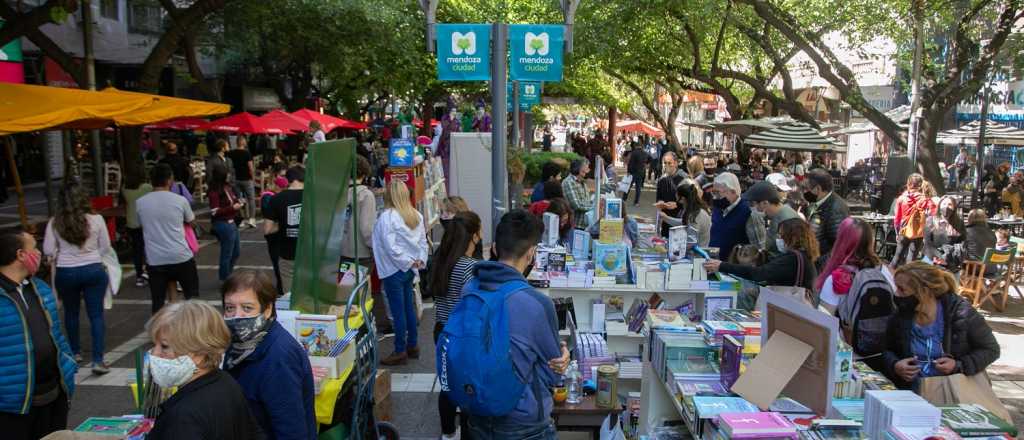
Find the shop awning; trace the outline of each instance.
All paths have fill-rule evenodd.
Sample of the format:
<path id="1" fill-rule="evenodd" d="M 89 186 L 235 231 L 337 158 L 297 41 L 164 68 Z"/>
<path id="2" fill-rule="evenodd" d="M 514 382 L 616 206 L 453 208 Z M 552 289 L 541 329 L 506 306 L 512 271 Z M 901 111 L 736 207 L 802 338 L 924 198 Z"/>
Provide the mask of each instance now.
<path id="1" fill-rule="evenodd" d="M 991 121 L 986 122 L 985 144 L 997 145 L 1024 145 L 1024 130 Z M 957 144 L 962 143 L 973 144 L 977 144 L 980 133 L 981 124 L 980 121 L 975 121 L 956 129 L 948 130 L 938 133 L 937 141 L 948 144 Z"/>
<path id="2" fill-rule="evenodd" d="M 308 130 L 308 122 L 281 110 L 273 110 L 259 117 L 259 119 L 268 124 L 268 126 L 290 132 L 304 132 Z"/>
<path id="3" fill-rule="evenodd" d="M 654 126 L 643 121 L 635 120 L 627 120 L 616 123 L 616 130 L 625 133 L 644 133 L 651 136 L 662 137 L 665 135 L 664 131 Z"/>
<path id="4" fill-rule="evenodd" d="M 209 120 L 198 118 L 181 118 L 149 125 L 146 126 L 147 129 L 156 130 L 165 130 L 188 131 L 195 130 L 209 123 Z"/>
<path id="5" fill-rule="evenodd" d="M 231 105 L 189 99 L 148 94 L 120 90 L 112 87 L 108 87 L 99 93 L 116 96 L 132 96 L 152 99 L 152 104 L 142 109 L 115 116 L 114 121 L 115 125 L 128 126 L 145 125 L 186 117 L 202 117 L 219 115 L 229 113 L 231 109 Z"/>
<path id="6" fill-rule="evenodd" d="M 204 126 L 199 128 L 200 130 L 211 131 L 225 132 L 241 134 L 288 134 L 288 131 L 273 127 L 269 123 L 250 113 L 246 112 L 242 112 L 212 121 Z"/>
<path id="7" fill-rule="evenodd" d="M 197 117 L 227 113 L 230 109 L 229 105 L 118 90 L 111 88 L 99 92 L 76 89 L 6 83 L 0 83 L 0 135 L 63 128 L 78 128 L 82 129 L 103 128 L 112 124 L 124 126 L 144 125 L 184 117 Z"/>
<path id="8" fill-rule="evenodd" d="M 290 114 L 306 121 L 308 127 L 308 121 L 318 121 L 325 132 L 329 132 L 339 128 L 360 130 L 368 128 L 366 124 L 320 113 L 309 109 L 300 109 Z"/>
<path id="9" fill-rule="evenodd" d="M 74 123 L 77 127 L 90 128 L 101 128 L 111 123 L 115 117 L 144 109 L 152 105 L 154 98 L 148 95 L 142 96 L 126 94 L 115 94 L 75 89 L 8 83 L 0 83 L 0 135 L 28 132 L 67 127 Z"/>
<path id="10" fill-rule="evenodd" d="M 830 137 L 826 136 L 806 123 L 792 123 L 748 136 L 744 140 L 744 144 L 773 149 L 818 152 L 833 152 L 846 150 L 840 144 Z"/>

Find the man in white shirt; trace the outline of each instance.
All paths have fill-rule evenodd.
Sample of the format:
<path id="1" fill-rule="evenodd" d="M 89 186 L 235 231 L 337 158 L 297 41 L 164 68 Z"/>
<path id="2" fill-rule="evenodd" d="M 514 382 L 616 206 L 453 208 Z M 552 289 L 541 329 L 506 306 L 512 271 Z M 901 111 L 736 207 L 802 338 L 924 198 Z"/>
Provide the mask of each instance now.
<path id="1" fill-rule="evenodd" d="M 310 121 L 310 125 L 309 127 L 312 134 L 313 143 L 325 142 L 326 138 L 325 134 L 319 122 L 314 120 L 315 121 Z"/>
<path id="2" fill-rule="evenodd" d="M 138 199 L 136 209 L 143 231 L 146 257 L 149 264 L 150 286 L 152 302 L 152 311 L 154 315 L 164 304 L 168 288 L 174 282 L 180 283 L 185 299 L 190 299 L 198 296 L 198 273 L 193 253 L 185 238 L 185 223 L 192 223 L 196 218 L 186 198 L 169 191 L 174 182 L 173 172 L 167 164 L 157 164 L 151 172 L 152 192 Z"/>

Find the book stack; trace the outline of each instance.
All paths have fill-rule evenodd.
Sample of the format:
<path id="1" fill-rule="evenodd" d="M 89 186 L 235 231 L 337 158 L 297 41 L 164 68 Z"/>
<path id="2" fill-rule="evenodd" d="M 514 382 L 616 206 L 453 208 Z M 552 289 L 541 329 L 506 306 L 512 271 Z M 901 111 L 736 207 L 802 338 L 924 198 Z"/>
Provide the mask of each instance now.
<path id="1" fill-rule="evenodd" d="M 872 439 L 884 439 L 887 431 L 892 427 L 909 428 L 936 428 L 941 425 L 942 414 L 940 410 L 915 393 L 906 390 L 888 391 L 871 390 L 865 392 L 865 408 L 864 429 L 868 437 Z"/>
<path id="2" fill-rule="evenodd" d="M 624 379 L 640 379 L 642 376 L 643 364 L 639 356 L 618 356 L 619 370 L 619 378 Z"/>
<path id="3" fill-rule="evenodd" d="M 637 248 L 638 252 L 644 250 L 650 250 L 659 245 L 655 241 L 658 236 L 658 229 L 655 224 L 647 223 L 638 223 L 638 233 L 637 242 L 634 247 Z"/>
<path id="4" fill-rule="evenodd" d="M 750 414 L 758 413 L 759 409 L 754 405 L 742 398 L 738 397 L 696 396 L 693 399 L 695 410 L 695 418 L 692 427 L 696 436 L 702 436 L 706 427 L 707 429 L 719 415 L 724 413 L 737 414 L 743 413 Z"/>
<path id="5" fill-rule="evenodd" d="M 941 412 L 943 425 L 949 428 L 961 436 L 966 437 L 982 437 L 1006 435 L 1014 439 L 1019 433 L 1016 427 L 991 412 L 979 404 L 960 404 L 958 405 L 944 405 L 938 407 Z"/>
<path id="6" fill-rule="evenodd" d="M 148 432 L 153 428 L 153 419 L 147 419 L 140 416 L 124 416 L 122 417 L 90 417 L 84 421 L 74 429 L 74 432 L 88 433 L 124 439 L 143 439 Z"/>
<path id="7" fill-rule="evenodd" d="M 848 420 L 864 423 L 865 406 L 864 399 L 858 398 L 853 399 L 832 399 L 832 408 L 840 415 Z"/>
<path id="8" fill-rule="evenodd" d="M 566 287 L 573 288 L 588 288 L 592 287 L 594 277 L 593 264 L 586 261 L 577 261 L 573 264 L 568 266 L 567 271 Z"/>
<path id="9" fill-rule="evenodd" d="M 670 331 L 687 332 L 696 332 L 696 327 L 690 321 L 688 317 L 682 316 L 678 311 L 672 310 L 647 310 L 647 317 L 645 321 L 646 326 L 649 330 L 658 329 L 662 329 Z"/>
<path id="10" fill-rule="evenodd" d="M 886 440 L 962 440 L 963 438 L 954 431 L 944 426 L 936 428 L 925 428 L 893 427 L 886 432 Z"/>
<path id="11" fill-rule="evenodd" d="M 735 323 L 727 321 L 706 320 L 701 322 L 699 329 L 703 332 L 705 341 L 708 345 L 721 348 L 724 335 L 732 335 L 738 339 L 742 339 L 744 334 L 744 329 Z"/>
<path id="12" fill-rule="evenodd" d="M 775 412 L 757 412 L 755 413 L 722 413 L 718 415 L 718 426 L 728 439 L 798 439 L 797 428 L 786 418 Z"/>
<path id="13" fill-rule="evenodd" d="M 702 379 L 719 380 L 718 371 L 718 350 L 705 344 L 702 337 L 695 333 L 681 333 L 662 330 L 651 330 L 651 352 L 650 357 L 652 365 L 661 380 L 671 383 L 669 379 L 677 380 L 682 379 Z"/>
<path id="14" fill-rule="evenodd" d="M 817 419 L 812 422 L 810 429 L 798 431 L 802 440 L 861 440 L 865 438 L 861 424 L 859 423 L 847 420 L 825 419 Z"/>

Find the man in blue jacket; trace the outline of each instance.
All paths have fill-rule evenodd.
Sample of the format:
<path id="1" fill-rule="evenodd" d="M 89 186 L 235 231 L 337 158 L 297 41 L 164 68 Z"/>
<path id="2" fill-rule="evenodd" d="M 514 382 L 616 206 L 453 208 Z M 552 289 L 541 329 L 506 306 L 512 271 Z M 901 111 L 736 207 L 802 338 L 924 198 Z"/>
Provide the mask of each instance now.
<path id="1" fill-rule="evenodd" d="M 510 414 L 499 417 L 482 417 L 470 415 L 470 429 L 474 439 L 495 440 L 527 438 L 534 439 L 557 439 L 555 427 L 551 415 L 553 401 L 550 389 L 568 366 L 569 353 L 563 344 L 560 348 L 556 315 L 552 300 L 530 287 L 516 292 L 508 297 L 506 307 L 515 312 L 509 314 L 509 331 L 512 347 L 512 360 L 518 372 L 525 375 L 522 379 L 527 385 L 517 405 Z M 534 259 L 536 249 L 544 227 L 538 218 L 525 210 L 517 209 L 504 215 L 496 228 L 495 250 L 498 256 L 498 262 L 478 262 L 474 270 L 482 291 L 497 291 L 503 283 L 516 280 L 525 281 L 524 272 Z"/>
<path id="2" fill-rule="evenodd" d="M 6 440 L 36 440 L 54 431 L 66 429 L 68 413 L 68 403 L 73 392 L 77 365 L 61 330 L 55 298 L 48 285 L 33 276 L 39 268 L 41 254 L 33 237 L 23 232 L 0 232 L 0 354 L 0 430 Z"/>

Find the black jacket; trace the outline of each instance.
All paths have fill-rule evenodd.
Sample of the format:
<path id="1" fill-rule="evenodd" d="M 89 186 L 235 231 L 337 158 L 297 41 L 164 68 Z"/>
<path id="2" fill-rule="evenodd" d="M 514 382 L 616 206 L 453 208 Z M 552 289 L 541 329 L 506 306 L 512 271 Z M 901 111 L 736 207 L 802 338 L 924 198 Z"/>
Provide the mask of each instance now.
<path id="1" fill-rule="evenodd" d="M 833 192 L 825 201 L 822 205 L 818 207 L 810 217 L 809 221 L 814 231 L 819 244 L 822 260 L 827 258 L 836 240 L 839 227 L 842 221 L 849 217 L 849 208 L 847 202 L 837 194 Z"/>
<path id="2" fill-rule="evenodd" d="M 219 369 L 198 378 L 183 386 L 171 397 L 160 406 L 160 413 L 155 420 L 153 429 L 146 440 L 204 439 L 209 440 L 239 440 L 264 439 L 265 435 L 251 412 L 247 401 L 239 385 L 228 373 Z"/>
<path id="3" fill-rule="evenodd" d="M 804 262 L 804 268 L 803 279 L 797 284 L 798 260 L 798 254 L 789 249 L 786 253 L 778 255 L 760 267 L 722 262 L 719 268 L 719 272 L 733 275 L 765 285 L 776 286 L 798 286 L 813 291 L 814 282 L 817 277 L 817 269 L 806 253 L 801 252 L 799 256 Z M 816 298 L 818 293 L 814 292 L 811 297 Z"/>
<path id="4" fill-rule="evenodd" d="M 646 171 L 646 167 L 648 156 L 646 152 L 639 148 L 633 148 L 629 154 L 627 165 L 628 173 L 634 176 L 643 176 Z"/>
<path id="5" fill-rule="evenodd" d="M 969 376 L 982 372 L 1000 356 L 1000 347 L 985 319 L 965 300 L 954 292 L 950 292 L 939 297 L 944 311 L 943 350 L 957 361 L 959 372 Z M 903 381 L 895 374 L 894 365 L 900 360 L 914 356 L 911 350 L 911 333 L 914 323 L 914 317 L 912 312 L 899 311 L 890 318 L 886 335 L 887 347 L 884 356 L 884 374 L 900 389 L 909 389 L 911 384 Z"/>
<path id="6" fill-rule="evenodd" d="M 997 240 L 994 232 L 986 225 L 975 225 L 966 228 L 964 240 L 964 259 L 972 261 L 982 261 L 984 257 L 986 250 L 990 248 L 995 248 Z"/>

